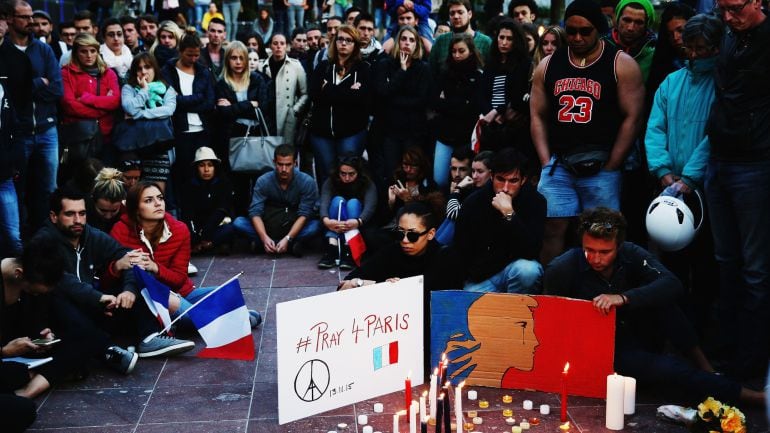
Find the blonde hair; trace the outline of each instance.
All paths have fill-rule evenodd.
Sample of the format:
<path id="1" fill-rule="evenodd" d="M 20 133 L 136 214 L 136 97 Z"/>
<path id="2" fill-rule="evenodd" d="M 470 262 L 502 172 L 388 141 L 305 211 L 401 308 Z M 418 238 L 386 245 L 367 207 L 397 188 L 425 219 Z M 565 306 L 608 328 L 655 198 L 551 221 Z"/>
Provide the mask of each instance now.
<path id="1" fill-rule="evenodd" d="M 250 72 L 248 66 L 248 49 L 241 41 L 234 41 L 229 43 L 225 51 L 224 58 L 222 61 L 223 66 L 222 75 L 222 79 L 235 91 L 242 91 L 248 89 L 250 82 Z M 236 77 L 229 65 L 229 60 L 232 54 L 242 54 L 246 66 L 242 77 Z"/>
<path id="2" fill-rule="evenodd" d="M 185 32 L 173 21 L 166 20 L 166 21 L 161 22 L 157 31 L 155 40 L 152 45 L 149 51 L 154 55 L 155 50 L 160 43 L 160 32 L 164 31 L 172 34 L 175 38 L 177 43 L 176 47 L 178 50 L 179 43 L 181 39 Z"/>
<path id="3" fill-rule="evenodd" d="M 82 70 L 85 67 L 81 64 L 76 51 L 81 47 L 93 47 L 97 50 L 96 63 L 99 73 L 99 75 L 103 75 L 107 69 L 107 66 L 99 53 L 100 45 L 93 35 L 81 33 L 75 37 L 73 44 L 70 62 Z"/>
<path id="4" fill-rule="evenodd" d="M 400 60 L 400 48 L 399 44 L 401 36 L 404 32 L 410 32 L 415 37 L 416 41 L 416 46 L 415 50 L 411 54 L 411 60 L 418 60 L 422 59 L 424 53 L 424 49 L 422 39 L 417 31 L 414 27 L 410 26 L 404 26 L 399 30 L 394 42 L 394 47 L 391 55 L 395 60 Z"/>
<path id="5" fill-rule="evenodd" d="M 95 178 L 95 182 L 92 191 L 92 197 L 94 200 L 105 199 L 113 203 L 124 200 L 126 195 L 122 178 L 123 173 L 114 168 L 106 167 L 101 169 Z"/>

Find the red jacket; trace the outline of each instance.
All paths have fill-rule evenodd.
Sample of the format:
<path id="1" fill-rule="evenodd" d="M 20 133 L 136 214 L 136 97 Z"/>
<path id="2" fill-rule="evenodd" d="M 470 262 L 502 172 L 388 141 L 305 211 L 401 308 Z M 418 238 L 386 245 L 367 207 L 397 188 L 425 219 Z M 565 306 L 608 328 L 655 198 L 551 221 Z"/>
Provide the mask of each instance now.
<path id="1" fill-rule="evenodd" d="M 155 250 L 151 252 L 147 244 L 140 240 L 139 231 L 125 212 L 113 227 L 110 233 L 118 242 L 128 248 L 139 249 L 150 254 L 152 259 L 157 264 L 159 269 L 156 278 L 161 282 L 167 285 L 172 290 L 184 296 L 188 295 L 194 288 L 193 284 L 187 273 L 188 264 L 190 260 L 191 250 L 190 245 L 190 234 L 186 225 L 167 213 L 165 215 L 165 221 L 171 233 L 170 237 L 164 241 L 161 241 Z"/>
<path id="2" fill-rule="evenodd" d="M 105 142 L 109 142 L 111 132 L 114 125 L 114 113 L 120 106 L 120 90 L 117 77 L 113 70 L 108 68 L 101 78 L 99 88 L 99 96 L 97 96 L 97 79 L 71 63 L 62 67 L 63 95 L 61 103 L 63 113 L 62 120 L 66 123 L 87 119 L 98 119 L 101 132 Z"/>

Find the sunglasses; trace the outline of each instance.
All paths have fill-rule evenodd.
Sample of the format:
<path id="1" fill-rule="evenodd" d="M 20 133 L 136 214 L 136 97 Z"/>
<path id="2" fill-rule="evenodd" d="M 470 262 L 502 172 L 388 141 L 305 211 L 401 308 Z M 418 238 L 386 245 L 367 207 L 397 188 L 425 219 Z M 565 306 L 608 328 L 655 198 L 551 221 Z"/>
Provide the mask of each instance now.
<path id="1" fill-rule="evenodd" d="M 569 26 L 565 28 L 566 35 L 574 36 L 578 34 L 585 37 L 590 36 L 593 32 L 595 28 L 593 27 L 575 27 Z"/>
<path id="2" fill-rule="evenodd" d="M 582 229 L 587 232 L 598 233 L 609 233 L 613 231 L 615 227 L 611 223 L 607 222 L 593 222 L 587 221 L 582 224 Z"/>
<path id="3" fill-rule="evenodd" d="M 418 241 L 421 237 L 428 233 L 431 230 L 426 230 L 422 232 L 408 231 L 401 229 L 393 229 L 393 235 L 396 241 L 401 241 L 405 236 L 410 243 L 414 243 Z"/>

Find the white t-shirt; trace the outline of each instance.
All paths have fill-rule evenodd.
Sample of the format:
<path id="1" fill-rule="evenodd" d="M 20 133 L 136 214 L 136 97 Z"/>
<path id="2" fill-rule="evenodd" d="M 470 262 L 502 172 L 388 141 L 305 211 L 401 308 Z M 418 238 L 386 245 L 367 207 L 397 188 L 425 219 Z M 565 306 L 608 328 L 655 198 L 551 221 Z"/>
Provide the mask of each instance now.
<path id="1" fill-rule="evenodd" d="M 186 73 L 178 68 L 176 68 L 179 76 L 181 94 L 184 96 L 188 96 L 193 94 L 193 87 L 194 75 Z M 200 117 L 197 113 L 187 112 L 188 130 L 184 132 L 196 132 L 203 131 L 203 125 Z"/>

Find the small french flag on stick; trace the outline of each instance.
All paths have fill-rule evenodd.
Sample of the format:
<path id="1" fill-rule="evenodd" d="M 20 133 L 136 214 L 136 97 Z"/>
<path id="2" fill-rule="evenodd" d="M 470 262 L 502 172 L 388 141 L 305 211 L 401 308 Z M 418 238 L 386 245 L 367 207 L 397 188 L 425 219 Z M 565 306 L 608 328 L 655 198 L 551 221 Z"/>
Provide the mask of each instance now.
<path id="1" fill-rule="evenodd" d="M 169 303 L 170 289 L 166 286 L 158 281 L 151 275 L 134 264 L 133 271 L 137 280 L 144 286 L 141 291 L 141 294 L 145 300 L 147 305 L 151 312 L 156 318 L 162 327 L 169 329 L 172 321 L 169 312 Z"/>
<path id="2" fill-rule="evenodd" d="M 361 266 L 361 259 L 363 255 L 366 250 L 366 245 L 362 235 L 358 229 L 353 229 L 344 233 L 345 238 L 351 252 L 351 256 L 357 266 Z"/>
<path id="3" fill-rule="evenodd" d="M 388 344 L 373 348 L 373 365 L 375 371 L 387 366 L 395 364 L 398 362 L 398 354 L 399 352 L 398 341 L 395 341 Z"/>

